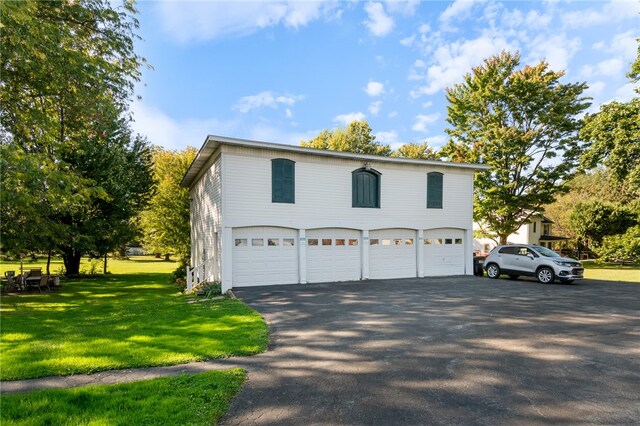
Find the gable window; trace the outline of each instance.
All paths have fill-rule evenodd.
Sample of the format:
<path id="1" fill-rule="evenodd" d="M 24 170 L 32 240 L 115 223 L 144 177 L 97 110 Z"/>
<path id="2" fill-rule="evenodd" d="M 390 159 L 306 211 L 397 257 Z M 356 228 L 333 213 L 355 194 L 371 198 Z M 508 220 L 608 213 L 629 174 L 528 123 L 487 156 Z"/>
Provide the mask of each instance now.
<path id="1" fill-rule="evenodd" d="M 361 168 L 352 172 L 352 207 L 375 208 L 380 208 L 380 178 L 381 174 L 375 170 L 371 169 Z"/>
<path id="2" fill-rule="evenodd" d="M 287 159 L 272 159 L 272 202 L 277 203 L 295 203 L 295 162 Z"/>
<path id="3" fill-rule="evenodd" d="M 443 174 L 438 172 L 431 172 L 427 174 L 427 208 L 442 209 L 443 207 Z"/>
<path id="4" fill-rule="evenodd" d="M 533 224 L 533 232 L 536 233 L 537 231 L 537 221 L 534 221 Z"/>

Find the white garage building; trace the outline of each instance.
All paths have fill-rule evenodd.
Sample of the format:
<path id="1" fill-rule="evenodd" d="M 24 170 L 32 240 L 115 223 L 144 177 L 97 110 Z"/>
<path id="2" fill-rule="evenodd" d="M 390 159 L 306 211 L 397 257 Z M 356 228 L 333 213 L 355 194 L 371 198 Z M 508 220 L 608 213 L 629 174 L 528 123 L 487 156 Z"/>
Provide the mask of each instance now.
<path id="1" fill-rule="evenodd" d="M 182 181 L 182 186 L 190 189 L 191 209 L 191 265 L 188 279 L 190 287 L 203 281 L 220 280 L 224 291 L 236 287 L 279 284 L 351 281 L 355 280 L 472 274 L 472 208 L 474 171 L 484 168 L 478 165 L 371 156 L 214 136 L 209 136 Z"/>

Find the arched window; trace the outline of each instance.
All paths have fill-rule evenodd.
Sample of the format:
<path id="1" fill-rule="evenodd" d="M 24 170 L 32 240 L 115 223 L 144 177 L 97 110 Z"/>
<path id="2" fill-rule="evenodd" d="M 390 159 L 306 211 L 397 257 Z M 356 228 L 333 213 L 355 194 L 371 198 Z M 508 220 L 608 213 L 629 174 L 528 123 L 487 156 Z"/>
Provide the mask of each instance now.
<path id="1" fill-rule="evenodd" d="M 352 207 L 375 208 L 380 208 L 380 179 L 381 173 L 372 169 L 361 168 L 352 172 Z"/>
<path id="2" fill-rule="evenodd" d="M 443 207 L 443 174 L 438 172 L 431 172 L 427 174 L 427 208 L 442 209 Z"/>
<path id="3" fill-rule="evenodd" d="M 295 162 L 287 159 L 272 159 L 272 202 L 277 203 L 295 203 Z"/>

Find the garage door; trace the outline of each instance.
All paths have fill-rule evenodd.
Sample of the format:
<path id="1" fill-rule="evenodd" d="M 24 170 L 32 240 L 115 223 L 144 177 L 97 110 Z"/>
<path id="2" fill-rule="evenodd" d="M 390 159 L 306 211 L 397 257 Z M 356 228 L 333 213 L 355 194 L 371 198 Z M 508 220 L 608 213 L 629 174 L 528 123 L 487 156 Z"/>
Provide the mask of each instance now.
<path id="1" fill-rule="evenodd" d="M 232 257 L 233 271 L 233 286 L 235 287 L 298 283 L 298 260 L 297 231 L 293 229 L 272 227 L 250 227 L 248 228 L 234 228 L 233 233 L 233 253 Z"/>
<path id="2" fill-rule="evenodd" d="M 307 278 L 310 283 L 318 282 L 351 281 L 361 279 L 361 249 L 360 244 L 361 234 L 358 230 L 326 228 L 306 231 L 307 241 Z"/>
<path id="3" fill-rule="evenodd" d="M 369 249 L 370 263 L 369 261 L 370 274 L 370 278 L 375 279 L 417 277 L 416 260 L 416 232 L 411 230 L 401 229 L 386 229 L 384 230 L 376 230 L 370 232 L 369 241 L 370 245 Z"/>
<path id="4" fill-rule="evenodd" d="M 464 231 L 456 229 L 440 228 L 442 229 L 424 230 L 424 276 L 464 275 L 465 267 Z"/>

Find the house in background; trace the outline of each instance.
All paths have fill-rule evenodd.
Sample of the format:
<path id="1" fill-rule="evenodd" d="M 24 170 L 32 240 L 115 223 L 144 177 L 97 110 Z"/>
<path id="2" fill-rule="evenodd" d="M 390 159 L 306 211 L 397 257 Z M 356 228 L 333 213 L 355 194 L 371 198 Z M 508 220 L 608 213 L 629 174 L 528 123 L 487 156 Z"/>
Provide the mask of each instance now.
<path id="1" fill-rule="evenodd" d="M 248 286 L 468 274 L 473 275 L 472 197 L 474 172 L 487 166 L 363 155 L 214 136 L 209 136 L 184 177 L 181 185 L 190 190 L 191 208 L 191 267 L 188 273 L 188 287 L 204 281 L 221 280 L 223 291 L 236 287 Z"/>
<path id="2" fill-rule="evenodd" d="M 540 213 L 533 214 L 528 222 L 524 224 L 515 232 L 508 237 L 507 242 L 510 244 L 525 244 L 540 245 L 559 252 L 563 243 L 569 238 L 560 236 L 554 236 L 552 232 L 552 225 L 555 223 Z M 498 245 L 495 241 L 489 238 L 476 238 L 474 241 L 474 252 L 478 253 L 487 253 Z M 474 229 L 481 229 L 478 224 L 474 222 Z"/>

